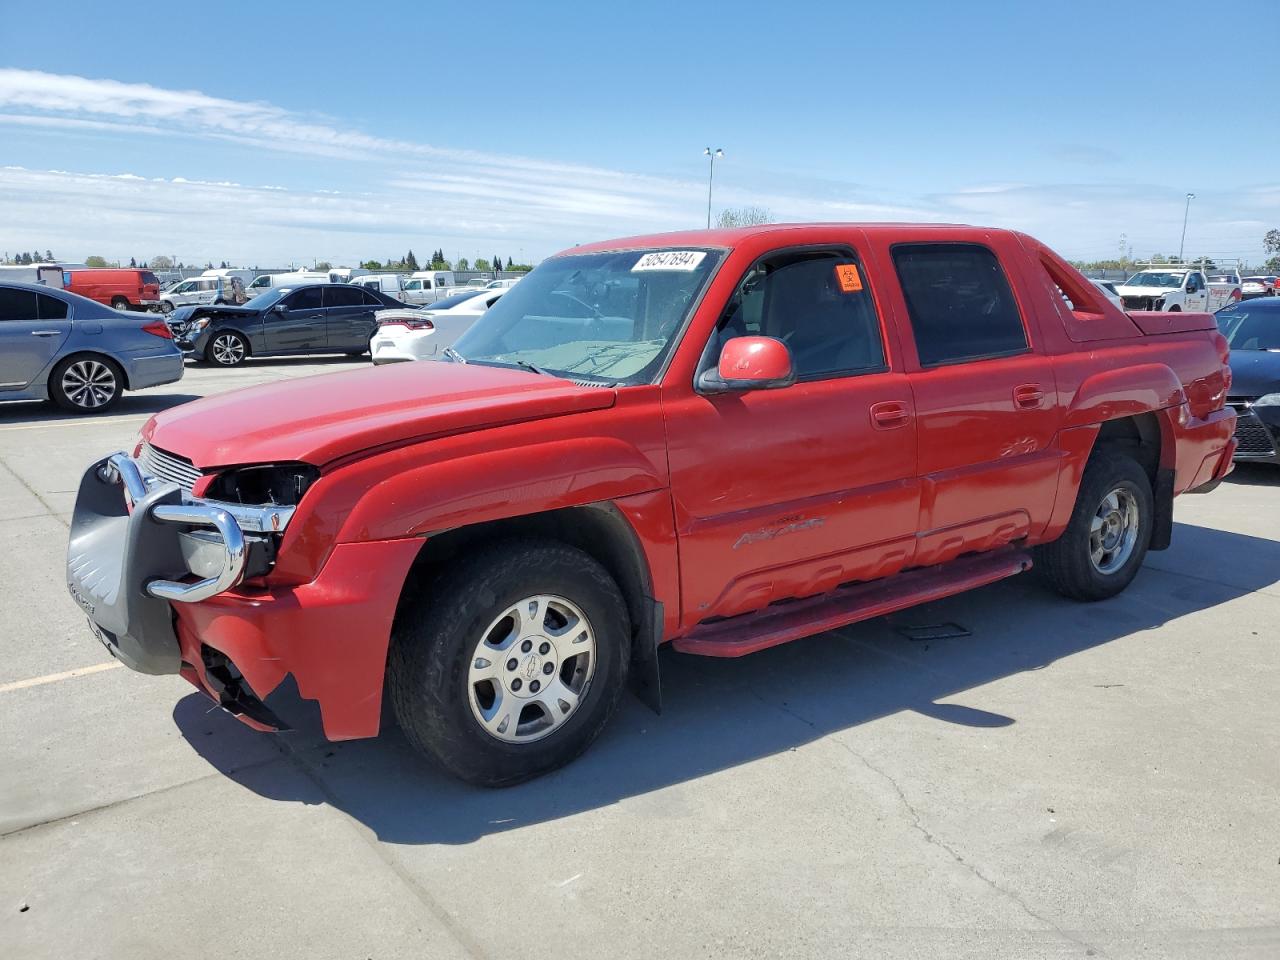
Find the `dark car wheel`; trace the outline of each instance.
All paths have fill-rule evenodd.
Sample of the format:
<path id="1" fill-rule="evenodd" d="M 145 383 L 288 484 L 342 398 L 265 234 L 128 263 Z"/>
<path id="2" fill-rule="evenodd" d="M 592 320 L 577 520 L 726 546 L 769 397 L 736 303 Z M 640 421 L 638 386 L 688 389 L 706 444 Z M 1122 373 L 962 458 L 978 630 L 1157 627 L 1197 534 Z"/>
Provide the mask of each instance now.
<path id="1" fill-rule="evenodd" d="M 205 358 L 208 362 L 221 366 L 232 367 L 240 365 L 249 354 L 249 343 L 243 335 L 234 331 L 222 331 L 214 333 L 205 349 Z"/>
<path id="2" fill-rule="evenodd" d="M 70 357 L 62 361 L 54 368 L 48 384 L 50 397 L 61 408 L 80 413 L 101 413 L 107 411 L 119 401 L 124 387 L 124 378 L 120 367 L 113 361 L 105 357 L 81 355 Z"/>
<path id="3" fill-rule="evenodd" d="M 1043 578 L 1060 593 L 1073 599 L 1088 601 L 1107 599 L 1123 591 L 1134 578 L 1146 555 L 1152 532 L 1154 509 L 1150 480 L 1144 468 L 1130 457 L 1120 453 L 1099 451 L 1092 456 L 1084 472 L 1071 518 L 1060 539 L 1038 548 L 1037 565 Z"/>
<path id="4" fill-rule="evenodd" d="M 581 754 L 602 730 L 614 710 L 625 681 L 629 658 L 629 620 L 619 589 L 606 570 L 586 553 L 551 539 L 503 540 L 476 550 L 415 596 L 397 615 L 388 667 L 388 691 L 398 721 L 412 744 L 466 782 L 492 787 L 514 784 L 562 766 Z"/>
<path id="5" fill-rule="evenodd" d="M 112 299 L 110 306 L 117 310 L 126 311 L 130 309 L 130 303 L 125 297 L 117 297 Z"/>

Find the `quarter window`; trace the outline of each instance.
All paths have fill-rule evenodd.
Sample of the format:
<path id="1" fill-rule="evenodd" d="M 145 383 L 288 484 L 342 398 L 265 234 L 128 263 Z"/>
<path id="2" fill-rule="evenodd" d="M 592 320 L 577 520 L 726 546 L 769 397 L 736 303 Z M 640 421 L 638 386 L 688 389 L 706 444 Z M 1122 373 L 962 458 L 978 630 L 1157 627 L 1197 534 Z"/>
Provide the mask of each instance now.
<path id="1" fill-rule="evenodd" d="M 893 247 L 893 257 L 908 309 L 913 334 L 921 365 L 929 366 L 1017 354 L 1029 349 L 1025 329 L 1006 277 L 993 251 L 978 244 L 906 244 Z"/>
<path id="2" fill-rule="evenodd" d="M 721 343 L 734 337 L 757 335 L 773 337 L 785 343 L 791 351 L 797 378 L 813 380 L 885 369 L 885 357 L 878 319 L 861 264 L 846 250 L 805 250 L 776 255 L 760 261 L 746 274 L 726 309 L 718 328 Z"/>

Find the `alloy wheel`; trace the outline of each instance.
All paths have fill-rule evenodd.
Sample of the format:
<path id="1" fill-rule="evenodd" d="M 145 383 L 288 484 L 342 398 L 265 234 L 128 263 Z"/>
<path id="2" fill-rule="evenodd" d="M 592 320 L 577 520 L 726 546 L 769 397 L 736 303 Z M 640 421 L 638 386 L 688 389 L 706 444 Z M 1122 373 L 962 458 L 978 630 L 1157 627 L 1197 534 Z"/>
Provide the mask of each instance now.
<path id="1" fill-rule="evenodd" d="M 1120 486 L 1113 489 L 1102 499 L 1091 521 L 1089 545 L 1091 561 L 1098 572 L 1108 576 L 1123 567 L 1132 555 L 1137 541 L 1139 530 L 1139 508 L 1136 496 L 1127 486 Z"/>
<path id="2" fill-rule="evenodd" d="M 510 744 L 537 741 L 561 727 L 576 711 L 594 674 L 597 659 L 595 634 L 583 611 L 567 598 L 539 594 L 519 600 L 493 620 L 480 637 L 472 656 L 467 679 L 469 701 L 473 717 L 489 735 Z"/>
<path id="3" fill-rule="evenodd" d="M 225 365 L 236 365 L 244 359 L 245 353 L 245 348 L 243 343 L 236 335 L 225 334 L 215 337 L 212 344 L 212 353 L 216 362 Z"/>
<path id="4" fill-rule="evenodd" d="M 63 373 L 60 384 L 63 394 L 77 407 L 88 410 L 100 408 L 114 399 L 119 387 L 116 375 L 107 364 L 94 359 L 84 359 L 71 364 Z"/>

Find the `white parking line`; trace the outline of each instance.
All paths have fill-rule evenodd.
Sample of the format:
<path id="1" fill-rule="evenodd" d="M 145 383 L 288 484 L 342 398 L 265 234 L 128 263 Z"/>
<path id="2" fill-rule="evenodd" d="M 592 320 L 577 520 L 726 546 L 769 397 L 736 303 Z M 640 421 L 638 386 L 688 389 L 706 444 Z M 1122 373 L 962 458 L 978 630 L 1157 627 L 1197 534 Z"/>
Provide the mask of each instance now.
<path id="1" fill-rule="evenodd" d="M 141 423 L 151 418 L 151 414 L 114 418 L 103 418 L 97 417 L 78 420 L 52 420 L 33 423 L 8 425 L 0 426 L 0 432 L 9 432 L 42 429 L 61 426 L 82 426 L 108 424 L 108 425 L 127 424 L 137 422 Z"/>
<path id="2" fill-rule="evenodd" d="M 123 663 L 112 661 L 59 673 L 0 684 L 0 694 L 101 672 L 122 667 Z"/>

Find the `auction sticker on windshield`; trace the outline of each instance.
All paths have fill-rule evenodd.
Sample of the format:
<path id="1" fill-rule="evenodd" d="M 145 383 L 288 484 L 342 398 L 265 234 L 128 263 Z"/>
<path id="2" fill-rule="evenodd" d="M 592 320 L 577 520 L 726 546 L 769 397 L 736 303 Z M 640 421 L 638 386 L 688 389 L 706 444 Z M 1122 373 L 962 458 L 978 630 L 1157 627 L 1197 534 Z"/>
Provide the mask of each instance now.
<path id="1" fill-rule="evenodd" d="M 703 251 L 662 251 L 644 254 L 631 269 L 631 272 L 662 270 L 667 271 L 681 271 L 690 272 L 696 269 L 707 254 Z"/>

